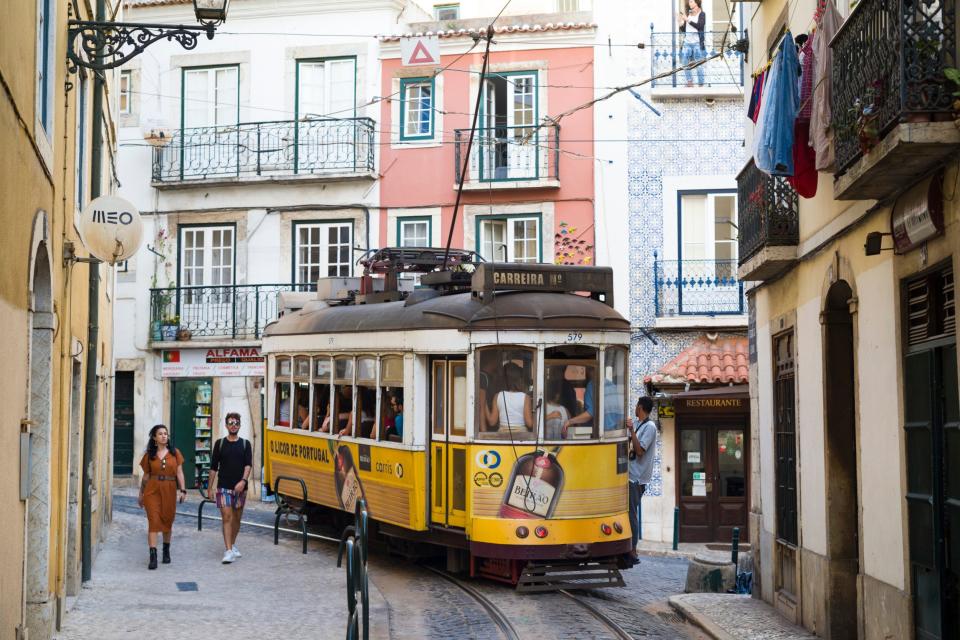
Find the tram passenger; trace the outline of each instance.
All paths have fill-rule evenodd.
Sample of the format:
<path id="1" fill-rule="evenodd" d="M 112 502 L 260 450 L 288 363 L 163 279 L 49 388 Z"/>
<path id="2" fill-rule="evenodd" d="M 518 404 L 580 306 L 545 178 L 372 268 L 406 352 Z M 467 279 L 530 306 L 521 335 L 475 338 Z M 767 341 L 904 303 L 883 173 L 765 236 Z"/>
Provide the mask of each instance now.
<path id="1" fill-rule="evenodd" d="M 497 393 L 492 406 L 486 413 L 488 424 L 497 426 L 500 431 L 511 432 L 528 432 L 532 430 L 534 422 L 531 397 L 525 392 L 529 385 L 523 380 L 523 369 L 514 363 L 510 362 L 504 365 L 505 389 Z"/>
<path id="2" fill-rule="evenodd" d="M 345 385 L 337 387 L 336 409 L 337 421 L 337 435 L 351 435 L 353 430 L 353 408 L 352 387 Z"/>
<path id="3" fill-rule="evenodd" d="M 568 427 L 579 425 L 585 425 L 592 426 L 595 412 L 594 403 L 594 371 L 592 366 L 588 366 L 584 369 L 588 381 L 585 388 L 583 404 L 583 411 L 577 415 L 569 419 L 563 424 L 562 431 L 562 437 L 567 438 Z"/>
<path id="4" fill-rule="evenodd" d="M 376 398 L 376 393 L 374 389 L 360 387 L 358 393 L 360 420 L 360 427 L 357 436 L 364 438 L 373 438 L 373 432 Z"/>
<path id="5" fill-rule="evenodd" d="M 294 426 L 294 428 L 309 430 L 310 426 L 309 421 L 309 410 L 305 398 L 300 402 L 298 402 L 297 411 L 297 420 Z"/>
<path id="6" fill-rule="evenodd" d="M 403 436 L 403 396 L 401 391 L 398 391 L 391 393 L 390 400 L 391 409 L 394 413 L 393 422 L 393 427 L 394 433 L 401 441 Z"/>
<path id="7" fill-rule="evenodd" d="M 545 436 L 547 440 L 561 439 L 563 426 L 570 418 L 570 413 L 563 401 L 564 391 L 564 381 L 554 379 L 548 381 L 545 421 Z"/>
<path id="8" fill-rule="evenodd" d="M 496 430 L 497 422 L 488 422 L 488 416 L 495 397 L 504 387 L 500 371 L 499 352 L 492 350 L 480 351 L 479 397 L 478 398 L 479 404 L 482 409 L 481 415 L 483 423 L 481 427 L 481 431 Z"/>

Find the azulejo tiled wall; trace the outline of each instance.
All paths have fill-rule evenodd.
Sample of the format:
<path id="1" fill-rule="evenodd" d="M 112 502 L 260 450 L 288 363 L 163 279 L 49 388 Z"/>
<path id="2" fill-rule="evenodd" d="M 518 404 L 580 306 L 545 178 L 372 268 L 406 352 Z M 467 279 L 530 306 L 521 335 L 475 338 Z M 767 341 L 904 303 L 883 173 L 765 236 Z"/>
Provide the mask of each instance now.
<path id="1" fill-rule="evenodd" d="M 659 114 L 638 99 L 631 109 L 628 118 L 628 164 L 630 259 L 630 318 L 634 333 L 631 348 L 631 384 L 634 400 L 645 392 L 644 379 L 689 346 L 701 333 L 693 331 L 659 331 L 654 329 L 655 319 L 653 278 L 654 252 L 662 255 L 664 242 L 677 242 L 676 237 L 664 238 L 664 197 L 674 198 L 675 194 L 663 194 L 663 179 L 670 176 L 736 175 L 747 158 L 743 145 L 745 116 L 742 97 L 718 98 L 709 103 L 704 99 L 673 99 L 653 101 L 645 97 Z M 653 479 L 646 492 L 655 496 L 662 496 L 662 441 L 658 438 Z"/>

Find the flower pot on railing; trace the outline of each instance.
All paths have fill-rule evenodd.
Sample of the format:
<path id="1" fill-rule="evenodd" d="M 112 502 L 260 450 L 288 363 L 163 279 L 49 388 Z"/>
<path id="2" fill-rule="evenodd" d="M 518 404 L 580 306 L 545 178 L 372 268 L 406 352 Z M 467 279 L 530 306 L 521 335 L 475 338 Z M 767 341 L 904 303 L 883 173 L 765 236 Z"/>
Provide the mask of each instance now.
<path id="1" fill-rule="evenodd" d="M 160 321 L 152 321 L 150 327 L 151 341 L 156 342 L 163 340 L 162 325 Z"/>
<path id="2" fill-rule="evenodd" d="M 176 341 L 180 327 L 179 326 L 179 317 L 176 316 L 166 318 L 162 321 L 161 332 L 163 341 Z"/>

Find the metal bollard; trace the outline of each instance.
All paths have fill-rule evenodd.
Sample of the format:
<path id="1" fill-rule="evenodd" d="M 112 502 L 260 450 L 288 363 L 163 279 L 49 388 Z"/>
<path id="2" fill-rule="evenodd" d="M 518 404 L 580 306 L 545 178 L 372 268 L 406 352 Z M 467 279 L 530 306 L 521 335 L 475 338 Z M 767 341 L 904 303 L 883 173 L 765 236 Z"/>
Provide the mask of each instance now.
<path id="1" fill-rule="evenodd" d="M 735 571 L 738 564 L 738 557 L 739 545 L 740 531 L 739 527 L 734 527 L 732 534 L 732 560 L 731 560 L 735 567 Z"/>
<path id="2" fill-rule="evenodd" d="M 678 548 L 679 540 L 679 507 L 674 507 L 673 528 L 673 537 L 672 548 L 675 552 Z"/>

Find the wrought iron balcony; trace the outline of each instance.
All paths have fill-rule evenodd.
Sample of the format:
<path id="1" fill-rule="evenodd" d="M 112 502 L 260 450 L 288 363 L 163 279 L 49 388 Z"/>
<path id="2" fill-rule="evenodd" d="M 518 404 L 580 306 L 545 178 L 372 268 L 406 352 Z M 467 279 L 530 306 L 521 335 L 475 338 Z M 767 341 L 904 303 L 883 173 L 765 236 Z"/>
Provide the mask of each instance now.
<path id="1" fill-rule="evenodd" d="M 837 174 L 848 173 L 861 158 L 870 155 L 869 166 L 857 167 L 856 174 L 838 182 L 834 194 L 844 199 L 881 198 L 914 181 L 956 150 L 957 132 L 950 125 L 954 86 L 944 75 L 945 68 L 957 66 L 956 41 L 956 0 L 861 0 L 832 40 L 833 62 L 831 73 L 832 111 Z M 867 180 L 861 180 L 861 172 L 880 164 Z M 902 124 L 904 129 L 893 133 Z"/>
<path id="2" fill-rule="evenodd" d="M 751 159 L 737 177 L 738 193 L 739 273 L 741 280 L 763 280 L 777 274 L 790 265 L 796 258 L 796 246 L 799 241 L 799 203 L 797 194 L 784 178 L 768 176 L 760 171 Z"/>
<path id="3" fill-rule="evenodd" d="M 737 262 L 733 260 L 660 260 L 654 259 L 654 300 L 656 316 L 661 317 L 684 315 L 704 315 L 709 316 L 743 314 L 746 310 L 743 286 L 737 275 Z"/>
<path id="4" fill-rule="evenodd" d="M 537 186 L 552 186 L 544 183 L 559 181 L 560 129 L 557 125 L 541 126 L 507 126 L 477 129 L 475 133 L 465 188 L 469 185 L 481 185 L 485 188 L 492 187 L 492 183 L 521 183 L 538 182 Z M 458 185 L 460 181 L 464 157 L 470 133 L 470 129 L 456 129 L 455 134 L 455 174 Z"/>
<path id="5" fill-rule="evenodd" d="M 734 50 L 731 46 L 737 42 L 737 33 L 731 32 L 704 32 L 706 51 L 701 50 L 696 46 L 696 59 L 700 59 L 720 52 L 722 45 L 726 44 L 723 55 L 713 59 L 692 70 L 679 72 L 652 81 L 653 88 L 672 87 L 704 86 L 713 87 L 739 87 L 744 85 L 744 53 Z M 651 76 L 657 76 L 695 60 L 686 58 L 683 45 L 685 34 L 680 32 L 655 32 L 651 26 L 649 49 L 651 57 Z"/>
<path id="6" fill-rule="evenodd" d="M 344 176 L 370 174 L 374 169 L 374 120 L 367 118 L 343 118 L 243 123 L 232 126 L 186 128 L 175 133 L 169 145 L 154 149 L 153 164 L 153 182 L 163 184 L 180 183 L 196 180 L 208 180 L 269 177 L 314 176 Z"/>
<path id="7" fill-rule="evenodd" d="M 277 318 L 279 293 L 290 291 L 315 291 L 315 284 L 256 284 L 250 285 L 199 286 L 168 288 L 154 288 L 150 290 L 151 341 L 195 339 L 259 339 L 266 324 Z"/>

